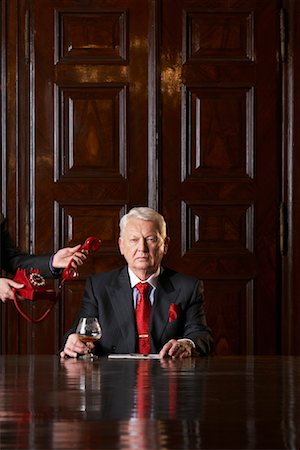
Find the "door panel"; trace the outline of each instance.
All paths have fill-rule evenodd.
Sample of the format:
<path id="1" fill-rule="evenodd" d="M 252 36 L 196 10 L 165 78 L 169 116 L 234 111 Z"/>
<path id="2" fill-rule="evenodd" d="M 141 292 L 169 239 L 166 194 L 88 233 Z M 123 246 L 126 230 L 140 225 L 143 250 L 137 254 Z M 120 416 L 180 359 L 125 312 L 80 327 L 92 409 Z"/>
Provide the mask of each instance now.
<path id="1" fill-rule="evenodd" d="M 145 204 L 147 200 L 147 143 L 147 123 L 148 105 L 147 101 L 148 49 L 146 45 L 149 13 L 147 5 L 135 0 L 102 2 L 54 1 L 34 1 L 34 12 L 36 20 L 34 25 L 36 64 L 36 90 L 38 94 L 36 105 L 36 129 L 42 131 L 37 135 L 36 152 L 44 148 L 49 156 L 53 147 L 53 161 L 48 159 L 37 175 L 36 184 L 38 190 L 36 207 L 37 221 L 47 218 L 56 231 L 56 247 L 63 244 L 81 242 L 89 235 L 97 235 L 102 241 L 102 248 L 81 271 L 83 277 L 90 273 L 114 268 L 122 262 L 116 247 L 118 236 L 118 222 L 124 211 L 136 204 Z M 61 311 L 61 324 L 64 331 L 75 317 L 72 313 L 79 304 L 83 283 L 79 281 L 68 285 Z M 40 226 L 37 232 L 37 243 L 44 230 Z M 49 182 L 42 187 L 46 174 L 50 177 Z M 49 99 L 49 105 L 45 108 L 45 99 Z"/>
<path id="2" fill-rule="evenodd" d="M 98 236 L 102 242 L 100 253 L 90 256 L 87 264 L 80 270 L 81 279 L 65 284 L 62 300 L 46 323 L 39 326 L 39 336 L 32 332 L 31 345 L 32 352 L 43 353 L 52 353 L 58 350 L 58 338 L 70 325 L 79 306 L 86 276 L 92 272 L 113 269 L 123 262 L 117 250 L 118 224 L 121 215 L 132 206 L 147 204 L 148 194 L 147 171 L 148 119 L 148 48 L 147 44 L 149 12 L 148 3 L 137 0 L 101 1 L 84 2 L 75 0 L 32 0 L 22 3 L 20 14 L 27 18 L 26 29 L 28 36 L 28 48 L 22 49 L 27 58 L 20 57 L 20 69 L 27 81 L 28 89 L 19 101 L 28 112 L 22 125 L 28 130 L 28 140 L 22 143 L 22 152 L 28 159 L 28 191 L 31 251 L 39 253 L 82 242 L 90 235 Z M 42 339 L 53 329 L 50 339 Z"/>
<path id="3" fill-rule="evenodd" d="M 162 209 L 169 222 L 169 230 L 172 240 L 167 261 L 178 269 L 188 271 L 204 280 L 207 316 L 216 338 L 216 353 L 272 353 L 276 351 L 277 274 L 279 269 L 277 220 L 279 183 L 279 136 L 275 125 L 279 119 L 279 81 L 277 55 L 278 41 L 278 4 L 272 0 L 231 2 L 219 1 L 165 0 L 163 4 L 162 77 L 163 130 L 162 135 L 163 160 L 162 167 Z"/>

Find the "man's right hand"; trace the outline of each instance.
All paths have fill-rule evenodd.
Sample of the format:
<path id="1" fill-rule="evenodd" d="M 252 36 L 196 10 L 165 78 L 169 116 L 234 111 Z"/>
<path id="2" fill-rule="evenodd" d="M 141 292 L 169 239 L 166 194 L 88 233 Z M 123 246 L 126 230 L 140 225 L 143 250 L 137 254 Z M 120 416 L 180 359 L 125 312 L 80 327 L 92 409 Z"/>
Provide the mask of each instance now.
<path id="1" fill-rule="evenodd" d="M 85 344 L 79 339 L 78 334 L 74 333 L 69 335 L 65 345 L 64 350 L 60 353 L 60 357 L 63 358 L 67 357 L 71 357 L 75 358 L 78 357 L 78 354 L 87 354 L 89 348 L 93 348 L 94 344 L 91 343 Z"/>
<path id="2" fill-rule="evenodd" d="M 0 298 L 3 303 L 7 300 L 14 300 L 15 296 L 15 294 L 13 289 L 17 289 L 16 290 L 20 289 L 25 286 L 24 285 L 16 282 L 11 279 L 4 278 L 0 278 Z"/>

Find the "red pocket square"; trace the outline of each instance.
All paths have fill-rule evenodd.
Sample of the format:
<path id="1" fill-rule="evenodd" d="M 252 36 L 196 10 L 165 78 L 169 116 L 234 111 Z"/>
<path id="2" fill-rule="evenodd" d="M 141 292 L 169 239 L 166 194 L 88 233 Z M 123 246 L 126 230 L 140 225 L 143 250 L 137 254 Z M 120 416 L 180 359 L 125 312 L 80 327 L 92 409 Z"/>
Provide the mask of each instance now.
<path id="1" fill-rule="evenodd" d="M 170 306 L 169 311 L 169 320 L 167 321 L 171 322 L 177 319 L 179 316 L 181 312 L 181 310 L 180 305 L 172 303 Z"/>

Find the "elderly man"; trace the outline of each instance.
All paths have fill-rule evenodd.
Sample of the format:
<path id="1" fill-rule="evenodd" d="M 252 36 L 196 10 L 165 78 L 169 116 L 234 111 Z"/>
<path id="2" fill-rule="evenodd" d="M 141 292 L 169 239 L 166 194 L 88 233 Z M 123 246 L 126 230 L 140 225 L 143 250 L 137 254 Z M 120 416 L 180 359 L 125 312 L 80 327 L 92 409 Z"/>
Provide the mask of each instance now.
<path id="1" fill-rule="evenodd" d="M 81 245 L 79 244 L 74 247 L 68 247 L 58 250 L 54 255 L 42 255 L 38 256 L 28 254 L 19 250 L 15 245 L 6 227 L 6 223 L 3 215 L 0 213 L 0 230 L 1 234 L 0 243 L 0 270 L 4 270 L 10 274 L 14 274 L 18 267 L 25 269 L 36 268 L 40 270 L 42 276 L 46 278 L 59 277 L 62 269 L 68 266 L 72 259 L 72 263 L 73 267 L 83 264 L 87 257 L 85 253 L 78 251 Z M 9 278 L 4 277 L 0 277 L 0 299 L 4 302 L 7 300 L 13 300 L 15 295 L 14 289 L 19 289 L 23 287 L 23 285 Z"/>
<path id="2" fill-rule="evenodd" d="M 119 248 L 127 263 L 124 267 L 108 272 L 94 275 L 87 280 L 81 308 L 72 328 L 64 336 L 61 357 L 75 357 L 88 351 L 87 345 L 80 341 L 76 328 L 80 317 L 97 317 L 102 327 L 102 338 L 95 346 L 95 350 L 98 355 L 106 355 L 112 353 L 158 353 L 161 358 L 168 356 L 179 358 L 189 357 L 194 354 L 207 355 L 211 352 L 213 339 L 206 322 L 203 304 L 203 286 L 200 280 L 174 271 L 161 265 L 163 257 L 167 252 L 169 244 L 169 238 L 166 233 L 166 224 L 164 218 L 150 207 L 132 208 L 120 221 Z M 88 346 L 94 347 L 94 343 Z"/>

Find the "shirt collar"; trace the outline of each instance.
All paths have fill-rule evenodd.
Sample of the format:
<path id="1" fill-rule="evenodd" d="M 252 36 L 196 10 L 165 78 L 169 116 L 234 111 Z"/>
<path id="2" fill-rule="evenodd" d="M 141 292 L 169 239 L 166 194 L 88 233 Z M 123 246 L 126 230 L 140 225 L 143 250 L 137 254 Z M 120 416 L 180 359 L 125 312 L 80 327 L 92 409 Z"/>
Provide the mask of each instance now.
<path id="1" fill-rule="evenodd" d="M 150 276 L 147 280 L 140 280 L 128 266 L 128 271 L 130 280 L 131 288 L 133 288 L 137 283 L 142 282 L 147 282 L 154 288 L 156 288 L 158 283 L 158 278 L 160 274 L 163 270 L 162 267 L 159 267 L 155 273 Z"/>

